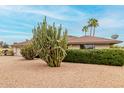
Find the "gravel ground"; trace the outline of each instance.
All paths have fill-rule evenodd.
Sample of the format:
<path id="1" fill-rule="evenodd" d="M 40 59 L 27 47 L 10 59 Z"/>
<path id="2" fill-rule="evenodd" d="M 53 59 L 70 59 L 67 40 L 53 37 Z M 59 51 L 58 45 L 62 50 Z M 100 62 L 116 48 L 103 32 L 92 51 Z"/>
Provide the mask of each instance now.
<path id="1" fill-rule="evenodd" d="M 47 66 L 46 63 L 39 59 L 31 60 L 25 60 L 21 57 L 4 56 L 0 56 L 0 87 L 5 88 L 11 87 L 15 88 L 16 87 L 21 88 L 25 87 L 26 88 L 44 88 L 42 87 L 49 88 L 53 87 L 56 88 L 69 88 L 75 88 L 86 87 L 84 88 L 91 87 L 89 88 L 94 87 L 98 88 L 99 87 L 103 88 L 114 87 L 124 87 L 124 67 L 109 66 L 99 65 L 85 64 L 67 63 L 62 63 L 61 67 L 52 68 Z"/>

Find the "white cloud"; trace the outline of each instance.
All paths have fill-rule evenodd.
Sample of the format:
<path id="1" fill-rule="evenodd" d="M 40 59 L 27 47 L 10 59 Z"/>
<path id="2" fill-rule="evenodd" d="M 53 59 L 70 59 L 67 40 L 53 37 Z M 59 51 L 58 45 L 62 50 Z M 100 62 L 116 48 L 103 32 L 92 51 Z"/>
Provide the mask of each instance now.
<path id="1" fill-rule="evenodd" d="M 87 15 L 86 14 L 79 11 L 68 6 L 37 6 L 41 8 L 37 8 L 28 6 L 0 6 L 0 10 L 6 10 L 5 12 L 6 14 L 8 10 L 8 13 L 10 10 L 11 14 L 13 12 L 25 13 L 29 13 L 37 15 L 43 15 L 47 16 L 51 18 L 68 21 L 75 21 L 83 19 L 81 18 L 86 18 Z"/>
<path id="2" fill-rule="evenodd" d="M 2 37 L 1 39 L 0 37 L 0 41 L 3 41 Z"/>
<path id="3" fill-rule="evenodd" d="M 4 29 L 0 29 L 0 33 L 5 33 L 10 34 L 23 35 L 31 35 L 31 33 L 24 32 L 16 31 L 8 30 Z"/>
<path id="4" fill-rule="evenodd" d="M 103 18 L 99 20 L 100 26 L 104 28 L 110 28 L 108 29 L 113 28 L 114 29 L 115 28 L 119 28 L 124 27 L 124 20 L 120 19 L 116 19 L 111 17 L 105 17 L 107 18 Z"/>
<path id="5" fill-rule="evenodd" d="M 116 6 L 112 7 L 108 6 L 110 7 L 106 7 L 106 10 L 102 12 L 101 16 L 99 16 L 99 21 L 100 25 L 102 28 L 115 29 L 122 29 L 124 26 L 124 18 L 123 20 L 124 13 L 122 12 L 123 10 L 123 8 L 116 8 Z"/>
<path id="6" fill-rule="evenodd" d="M 4 35 L 6 36 L 0 35 L 0 41 L 3 41 L 8 43 L 9 44 L 13 44 L 15 42 L 21 42 L 27 40 L 25 39 L 29 39 L 30 41 L 31 37 L 25 35 L 21 36 L 23 35 Z"/>

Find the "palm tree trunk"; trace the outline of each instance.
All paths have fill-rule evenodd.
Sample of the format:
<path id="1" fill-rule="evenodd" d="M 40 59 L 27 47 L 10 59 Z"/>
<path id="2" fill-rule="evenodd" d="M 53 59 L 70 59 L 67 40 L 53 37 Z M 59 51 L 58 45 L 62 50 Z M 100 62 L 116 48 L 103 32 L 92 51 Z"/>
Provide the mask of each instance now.
<path id="1" fill-rule="evenodd" d="M 86 30 L 85 32 L 85 37 L 86 35 Z"/>
<path id="2" fill-rule="evenodd" d="M 90 29 L 90 36 L 92 36 L 92 26 Z"/>
<path id="3" fill-rule="evenodd" d="M 93 35 L 94 37 L 95 35 L 95 28 L 94 26 Z"/>

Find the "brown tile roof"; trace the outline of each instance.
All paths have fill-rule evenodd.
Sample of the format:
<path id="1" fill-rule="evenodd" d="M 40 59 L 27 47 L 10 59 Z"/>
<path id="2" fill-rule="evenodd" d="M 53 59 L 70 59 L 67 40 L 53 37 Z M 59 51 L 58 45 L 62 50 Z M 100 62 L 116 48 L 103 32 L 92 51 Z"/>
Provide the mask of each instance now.
<path id="1" fill-rule="evenodd" d="M 15 42 L 12 46 L 12 47 L 16 46 L 14 47 L 20 47 L 25 45 L 31 42 L 31 40 L 27 40 L 22 42 L 16 43 Z"/>
<path id="2" fill-rule="evenodd" d="M 111 39 L 104 38 L 98 37 L 88 36 L 74 37 L 76 36 L 72 37 L 74 36 L 68 36 L 68 44 L 115 44 L 123 42 L 122 41 Z"/>
<path id="3" fill-rule="evenodd" d="M 99 37 L 87 36 L 80 36 L 82 37 L 73 36 L 69 35 L 68 38 L 68 44 L 115 44 L 123 42 L 122 41 L 111 39 L 103 38 Z M 23 42 L 17 43 L 15 43 L 11 46 L 22 46 L 32 41 L 30 40 L 28 40 Z"/>

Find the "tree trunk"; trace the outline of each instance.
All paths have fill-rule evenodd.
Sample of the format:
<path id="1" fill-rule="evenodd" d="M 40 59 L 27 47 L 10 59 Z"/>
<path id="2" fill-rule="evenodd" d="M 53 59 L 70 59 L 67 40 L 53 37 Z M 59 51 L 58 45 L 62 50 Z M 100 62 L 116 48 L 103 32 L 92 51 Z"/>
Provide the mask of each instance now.
<path id="1" fill-rule="evenodd" d="M 86 30 L 85 32 L 85 37 L 86 35 Z"/>
<path id="2" fill-rule="evenodd" d="M 95 35 L 95 28 L 94 26 L 93 35 L 94 37 Z"/>
<path id="3" fill-rule="evenodd" d="M 92 26 L 90 29 L 90 36 L 92 36 Z"/>

